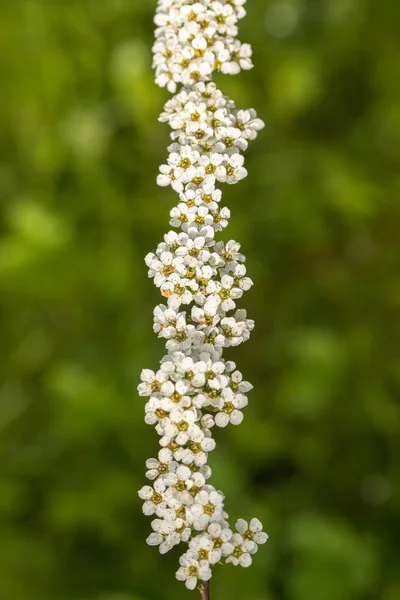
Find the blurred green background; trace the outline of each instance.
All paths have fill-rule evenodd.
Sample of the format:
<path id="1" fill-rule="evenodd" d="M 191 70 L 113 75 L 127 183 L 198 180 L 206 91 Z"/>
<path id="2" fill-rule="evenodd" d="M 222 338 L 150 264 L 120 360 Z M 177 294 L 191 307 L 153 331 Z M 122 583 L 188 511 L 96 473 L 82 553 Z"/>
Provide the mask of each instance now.
<path id="1" fill-rule="evenodd" d="M 268 125 L 248 152 L 249 177 L 237 186 L 225 187 L 225 202 L 232 210 L 231 223 L 222 238 L 241 240 L 255 286 L 242 302 L 258 325 L 250 342 L 227 353 L 255 386 L 243 426 L 217 432 L 218 446 L 212 457 L 213 483 L 224 491 L 230 518 L 260 516 L 272 539 L 259 552 L 251 569 L 218 568 L 213 579 L 213 600 L 400 600 L 400 407 L 398 401 L 400 377 L 399 319 L 400 299 L 400 89 L 398 71 L 400 56 L 400 2 L 391 0 L 250 0 L 240 37 L 253 45 L 256 69 L 233 78 L 217 76 L 218 84 L 242 107 L 255 107 Z M 164 347 L 152 332 L 152 308 L 160 299 L 148 277 L 142 257 L 162 239 L 176 194 L 154 185 L 159 164 L 165 161 L 169 130 L 156 120 L 169 94 L 154 85 L 151 63 L 153 0 L 2 0 L 0 7 L 0 192 L 2 200 L 0 254 L 1 370 L 3 382 L 0 394 L 0 600 L 174 600 L 191 596 L 174 576 L 180 549 L 162 557 L 144 543 L 151 524 L 142 514 L 136 490 L 145 483 L 145 459 L 156 454 L 158 437 L 143 421 L 143 400 L 135 395 L 141 367 L 156 368 Z"/>

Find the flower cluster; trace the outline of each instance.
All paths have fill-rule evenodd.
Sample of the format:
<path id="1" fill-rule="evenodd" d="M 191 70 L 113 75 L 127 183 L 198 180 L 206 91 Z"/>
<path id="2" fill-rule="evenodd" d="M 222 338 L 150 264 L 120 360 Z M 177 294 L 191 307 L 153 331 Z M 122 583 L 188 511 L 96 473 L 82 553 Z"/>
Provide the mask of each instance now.
<path id="1" fill-rule="evenodd" d="M 155 34 L 156 40 L 153 48 L 154 58 L 153 65 L 156 72 L 156 83 L 162 87 L 166 87 L 172 93 L 176 92 L 177 84 L 191 85 L 197 82 L 210 79 L 215 70 L 228 74 L 236 74 L 253 66 L 251 60 L 252 51 L 248 44 L 241 44 L 236 38 L 238 32 L 237 23 L 246 13 L 243 7 L 246 0 L 223 0 L 219 1 L 209 0 L 160 0 L 154 21 L 157 27 Z"/>
<path id="2" fill-rule="evenodd" d="M 151 533 L 147 541 L 163 554 L 182 542 L 187 544 L 187 551 L 182 555 L 176 576 L 190 589 L 211 578 L 213 565 L 220 562 L 247 567 L 252 563 L 252 556 L 267 539 L 259 520 L 237 520 L 235 533 L 231 530 L 224 507 L 224 494 L 209 483 L 211 472 L 207 456 L 215 449 L 212 428 L 241 424 L 252 385 L 244 379 L 234 362 L 223 359 L 223 349 L 248 340 L 255 323 L 236 304 L 253 283 L 246 273 L 245 258 L 237 241 L 217 242 L 214 235 L 228 225 L 230 210 L 220 206 L 222 192 L 217 186 L 221 183 L 235 184 L 247 175 L 242 154 L 264 125 L 253 110 L 237 110 L 233 102 L 221 93 L 209 78 L 215 68 L 230 74 L 250 66 L 251 49 L 235 40 L 238 19 L 244 15 L 243 0 L 216 1 L 160 0 L 156 18 L 155 63 L 157 82 L 174 92 L 178 82 L 184 84 L 181 90 L 166 104 L 159 120 L 170 124 L 172 142 L 166 164 L 161 166 L 157 181 L 160 186 L 170 185 L 179 194 L 179 202 L 170 212 L 170 225 L 174 228 L 145 260 L 149 275 L 165 301 L 154 308 L 154 333 L 165 340 L 166 352 L 157 371 L 146 369 L 142 371 L 138 395 L 146 397 L 145 422 L 154 426 L 161 440 L 157 458 L 148 459 L 146 476 L 151 482 L 139 491 L 144 514 L 153 516 Z"/>

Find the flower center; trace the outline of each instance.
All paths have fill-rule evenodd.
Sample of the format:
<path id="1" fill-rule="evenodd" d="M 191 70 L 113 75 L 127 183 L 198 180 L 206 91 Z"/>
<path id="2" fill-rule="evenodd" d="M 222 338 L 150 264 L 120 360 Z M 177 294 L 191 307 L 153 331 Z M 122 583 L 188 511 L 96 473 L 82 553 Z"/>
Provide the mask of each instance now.
<path id="1" fill-rule="evenodd" d="M 179 403 L 181 401 L 182 397 L 182 395 L 175 391 L 171 396 L 171 400 L 175 403 Z"/>
<path id="2" fill-rule="evenodd" d="M 161 388 L 161 383 L 157 381 L 153 381 L 151 385 L 151 391 L 154 392 L 159 392 Z"/>
<path id="3" fill-rule="evenodd" d="M 177 517 L 182 519 L 185 518 L 186 514 L 186 512 L 185 507 L 181 506 L 180 508 L 176 510 L 176 513 Z"/>
<path id="4" fill-rule="evenodd" d="M 197 454 L 201 452 L 202 450 L 201 444 L 200 443 L 192 442 L 191 447 L 192 452 L 195 454 Z"/>
<path id="5" fill-rule="evenodd" d="M 174 272 L 174 267 L 171 265 L 165 265 L 162 269 L 162 273 L 164 276 L 168 276 Z"/>
<path id="6" fill-rule="evenodd" d="M 222 289 L 219 293 L 221 299 L 224 300 L 228 299 L 230 296 L 230 290 L 228 289 Z"/>
<path id="7" fill-rule="evenodd" d="M 210 515 L 210 516 L 214 514 L 215 510 L 215 506 L 213 504 L 209 503 L 205 505 L 204 504 L 203 510 L 204 508 L 204 513 Z"/>
<path id="8" fill-rule="evenodd" d="M 157 505 L 161 503 L 162 501 L 162 497 L 160 493 L 155 492 L 152 497 L 151 500 L 153 503 L 153 504 Z"/>
<path id="9" fill-rule="evenodd" d="M 191 165 L 191 161 L 187 158 L 182 158 L 180 162 L 180 167 L 184 168 L 185 169 L 189 168 Z"/>
<path id="10" fill-rule="evenodd" d="M 222 329 L 222 331 L 224 335 L 227 339 L 230 339 L 234 337 L 234 335 L 232 330 L 233 329 L 227 326 L 223 326 Z"/>
<path id="11" fill-rule="evenodd" d="M 178 284 L 174 286 L 174 293 L 178 294 L 179 295 L 183 295 L 186 289 Z"/>
<path id="12" fill-rule="evenodd" d="M 227 402 L 224 407 L 224 412 L 228 414 L 229 416 L 235 409 L 233 403 L 229 402 Z"/>
<path id="13" fill-rule="evenodd" d="M 178 342 L 182 342 L 186 340 L 187 336 L 185 332 L 184 331 L 180 331 L 179 333 L 178 331 L 175 337 L 175 338 Z"/>
<path id="14" fill-rule="evenodd" d="M 234 146 L 235 142 L 235 139 L 230 137 L 228 137 L 224 139 L 224 142 L 227 147 L 231 147 Z"/>

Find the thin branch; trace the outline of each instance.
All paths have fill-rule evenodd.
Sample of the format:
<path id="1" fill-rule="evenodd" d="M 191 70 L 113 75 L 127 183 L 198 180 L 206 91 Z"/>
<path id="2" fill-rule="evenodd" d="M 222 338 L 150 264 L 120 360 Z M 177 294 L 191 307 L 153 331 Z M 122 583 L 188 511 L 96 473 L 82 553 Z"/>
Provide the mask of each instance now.
<path id="1" fill-rule="evenodd" d="M 199 590 L 201 595 L 202 600 L 210 600 L 210 582 L 208 581 L 204 582 L 202 582 L 198 587 Z"/>

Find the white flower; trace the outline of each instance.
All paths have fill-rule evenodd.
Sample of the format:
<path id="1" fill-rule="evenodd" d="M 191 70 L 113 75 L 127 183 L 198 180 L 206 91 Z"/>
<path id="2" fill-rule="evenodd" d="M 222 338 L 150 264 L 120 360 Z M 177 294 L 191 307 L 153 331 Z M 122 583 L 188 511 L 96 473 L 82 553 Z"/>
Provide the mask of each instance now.
<path id="1" fill-rule="evenodd" d="M 239 154 L 234 154 L 231 156 L 226 156 L 225 163 L 218 168 L 216 174 L 219 181 L 228 183 L 229 184 L 234 184 L 247 176 L 247 170 L 243 167 L 244 161 L 244 157 Z"/>
<path id="2" fill-rule="evenodd" d="M 239 299 L 243 294 L 243 290 L 235 285 L 235 279 L 229 275 L 222 275 L 221 282 L 216 282 L 213 290 L 209 285 L 208 290 L 210 294 L 205 305 L 205 310 L 209 309 L 213 306 L 220 306 L 224 312 L 234 309 L 236 305 L 235 300 Z"/>
<path id="3" fill-rule="evenodd" d="M 171 185 L 173 189 L 179 193 L 183 190 L 183 183 L 179 179 L 177 182 L 175 175 L 175 169 L 168 165 L 160 165 L 160 173 L 157 177 L 157 184 L 162 187 L 166 186 Z"/>
<path id="4" fill-rule="evenodd" d="M 238 519 L 235 526 L 237 532 L 243 536 L 247 540 L 253 541 L 255 544 L 254 552 L 258 550 L 257 545 L 264 544 L 268 541 L 268 536 L 263 530 L 263 526 L 261 522 L 257 518 L 253 518 L 249 523 L 243 519 Z"/>
<path id="5" fill-rule="evenodd" d="M 165 485 L 162 480 L 158 480 L 154 482 L 154 487 L 146 486 L 142 487 L 138 494 L 141 499 L 145 500 L 143 507 L 143 513 L 146 515 L 160 514 L 166 507 L 165 500 L 163 494 L 165 490 Z"/>
<path id="6" fill-rule="evenodd" d="M 257 137 L 257 133 L 264 128 L 264 124 L 262 120 L 258 118 L 255 110 L 251 109 L 249 110 L 239 110 L 236 114 L 236 125 L 241 131 L 244 137 L 249 140 L 253 140 Z"/>
<path id="7" fill-rule="evenodd" d="M 190 441 L 197 443 L 202 441 L 204 436 L 200 427 L 196 423 L 198 416 L 196 411 L 192 410 L 175 410 L 170 413 L 169 419 L 166 418 L 162 426 L 166 436 L 172 440 L 173 438 L 178 445 L 183 446 Z"/>
<path id="8" fill-rule="evenodd" d="M 144 515 L 155 515 L 147 542 L 164 554 L 183 541 L 188 549 L 182 556 L 176 576 L 190 589 L 211 578 L 211 568 L 223 559 L 235 565 L 250 566 L 252 554 L 268 539 L 259 521 L 238 519 L 234 535 L 228 524 L 223 494 L 207 483 L 211 475 L 207 456 L 216 446 L 212 433 L 214 427 L 241 423 L 248 392 L 252 389 L 234 363 L 223 359 L 223 349 L 247 341 L 254 326 L 243 309 L 227 314 L 236 309 L 236 301 L 254 284 L 247 274 L 239 244 L 232 239 L 226 243 L 215 240 L 216 234 L 227 226 L 230 218 L 230 209 L 221 206 L 222 190 L 217 187 L 222 183 L 235 184 L 247 175 L 242 154 L 264 125 L 253 109 L 239 111 L 232 100 L 221 92 L 211 78 L 214 71 L 230 74 L 251 68 L 251 47 L 237 40 L 238 21 L 245 16 L 244 0 L 159 0 L 154 22 L 156 26 L 153 59 L 156 83 L 176 95 L 165 104 L 160 121 L 170 124 L 171 132 L 166 164 L 161 165 L 157 180 L 158 186 L 170 186 L 180 197 L 170 212 L 170 226 L 178 230 L 166 233 L 154 252 L 148 253 L 145 259 L 149 275 L 165 300 L 154 309 L 154 332 L 165 341 L 166 352 L 157 370 L 143 369 L 138 394 L 146 397 L 145 422 L 154 426 L 161 447 L 157 456 L 146 461 L 146 477 L 152 483 L 140 489 Z"/>
<path id="9" fill-rule="evenodd" d="M 186 542 L 190 539 L 191 531 L 190 527 L 186 523 L 184 519 L 171 515 L 162 519 L 154 519 L 151 524 L 152 528 L 154 532 L 147 539 L 147 544 L 154 546 L 159 546 L 159 550 L 161 554 L 164 554 L 180 543 L 181 541 Z"/>
<path id="10" fill-rule="evenodd" d="M 230 385 L 231 389 L 235 392 L 239 391 L 240 393 L 245 394 L 253 389 L 252 384 L 246 381 L 243 381 L 243 377 L 240 371 L 235 370 L 235 363 L 232 363 L 233 367 L 229 369 L 227 364 L 227 371 L 233 371 L 231 374 L 231 381 Z M 228 366 L 231 367 L 231 364 Z"/>
<path id="11" fill-rule="evenodd" d="M 255 543 L 251 540 L 245 539 L 240 533 L 234 533 L 231 539 L 231 542 L 234 547 L 233 551 L 226 559 L 226 563 L 230 563 L 236 566 L 239 565 L 243 567 L 247 567 L 251 565 L 252 559 L 251 554 L 254 553 Z"/>
<path id="12" fill-rule="evenodd" d="M 248 340 L 250 336 L 250 332 L 254 329 L 254 321 L 247 319 L 245 310 L 242 309 L 237 311 L 233 317 L 226 317 L 221 320 L 220 325 L 220 331 L 215 342 L 225 347 L 236 346 Z"/>
<path id="13" fill-rule="evenodd" d="M 221 273 L 225 273 L 233 277 L 235 285 L 244 291 L 248 291 L 252 286 L 253 282 L 250 278 L 246 276 L 246 269 L 245 265 L 236 263 L 233 261 L 227 264 L 229 265 L 224 267 L 226 268 L 221 269 Z"/>
<path id="14" fill-rule="evenodd" d="M 222 556 L 226 556 L 232 553 L 235 547 L 230 543 L 233 533 L 226 525 L 223 521 L 216 523 L 211 523 L 208 528 L 207 532 L 212 539 L 214 543 L 214 548 L 220 549 Z"/>
<path id="15" fill-rule="evenodd" d="M 193 387 L 198 388 L 204 385 L 206 380 L 205 375 L 206 370 L 207 372 L 207 365 L 204 361 L 200 360 L 195 362 L 191 357 L 183 357 L 182 360 L 177 363 L 176 369 L 176 373 L 181 376 L 188 380 Z"/>
<path id="16" fill-rule="evenodd" d="M 166 282 L 161 285 L 161 292 L 162 296 L 168 299 L 168 306 L 173 309 L 178 309 L 183 304 L 190 304 L 193 298 L 193 294 L 188 287 L 190 284 L 190 280 L 183 279 L 177 273 L 173 273 Z"/>
<path id="17" fill-rule="evenodd" d="M 231 240 L 225 244 L 222 242 L 217 242 L 214 246 L 214 250 L 223 260 L 228 267 L 231 262 L 240 263 L 245 262 L 245 256 L 239 252 L 240 248 L 241 247 L 239 243 L 234 241 L 235 240 Z"/>
<path id="18" fill-rule="evenodd" d="M 149 396 L 153 393 L 159 392 L 161 390 L 162 384 L 168 380 L 168 374 L 160 370 L 155 373 L 149 369 L 143 369 L 141 373 L 141 377 L 142 383 L 138 387 L 138 392 L 140 396 Z"/>
<path id="19" fill-rule="evenodd" d="M 200 534 L 192 539 L 189 544 L 189 549 L 198 555 L 199 560 L 206 560 L 212 565 L 213 565 L 220 561 L 222 554 L 220 549 L 215 547 L 214 540 L 209 537 L 205 535 Z"/>
<path id="20" fill-rule="evenodd" d="M 188 183 L 195 175 L 196 171 L 195 166 L 201 155 L 196 151 L 192 150 L 191 146 L 187 145 L 188 146 L 181 146 L 179 153 L 172 152 L 168 159 L 168 164 L 174 168 L 174 176 L 177 181 L 181 181 L 184 183 Z"/>
<path id="21" fill-rule="evenodd" d="M 215 447 L 215 440 L 210 437 L 204 437 L 200 442 L 191 442 L 188 448 L 180 448 L 174 453 L 174 457 L 180 462 L 186 465 L 195 465 L 201 467 L 207 463 L 207 456 Z"/>
<path id="22" fill-rule="evenodd" d="M 194 526 L 200 530 L 208 526 L 209 523 L 213 521 L 218 521 L 221 519 L 223 511 L 223 496 L 209 485 L 208 490 L 204 489 L 196 495 L 195 502 L 190 509 L 191 513 L 195 520 L 195 524 Z"/>
<path id="23" fill-rule="evenodd" d="M 154 480 L 167 474 L 178 464 L 172 461 L 172 452 L 167 449 L 161 449 L 158 454 L 158 459 L 151 458 L 146 461 L 146 466 L 148 470 L 146 473 L 146 477 L 151 480 Z"/>
<path id="24" fill-rule="evenodd" d="M 176 578 L 180 581 L 184 581 L 187 588 L 191 590 L 195 589 L 199 581 L 208 581 L 211 577 L 211 571 L 208 560 L 199 560 L 194 556 L 192 552 L 189 551 L 182 556 L 179 561 L 181 566 L 176 573 Z"/>
<path id="25" fill-rule="evenodd" d="M 184 274 L 185 271 L 182 257 L 175 256 L 170 252 L 164 251 L 160 253 L 159 259 L 156 255 L 148 255 L 147 260 L 149 268 L 148 276 L 154 278 L 154 282 L 157 287 L 161 287 L 164 282 L 168 280 L 173 273 Z"/>
<path id="26" fill-rule="evenodd" d="M 215 153 L 210 155 L 203 155 L 200 160 L 200 164 L 204 167 L 206 175 L 214 175 L 224 159 L 222 154 Z"/>
<path id="27" fill-rule="evenodd" d="M 192 343 L 192 339 L 195 333 L 195 326 L 186 322 L 186 312 L 178 312 L 172 309 L 167 308 L 163 305 L 158 305 L 154 311 L 154 323 L 153 330 L 159 335 L 157 336 L 167 340 L 166 345 L 167 349 L 171 351 L 188 348 Z"/>
<path id="28" fill-rule="evenodd" d="M 236 394 L 229 388 L 225 388 L 222 393 L 223 401 L 224 401 L 222 410 L 214 416 L 215 424 L 219 427 L 225 427 L 230 423 L 234 425 L 239 425 L 243 420 L 243 414 L 240 409 L 244 408 L 248 403 L 247 398 L 241 394 Z"/>

